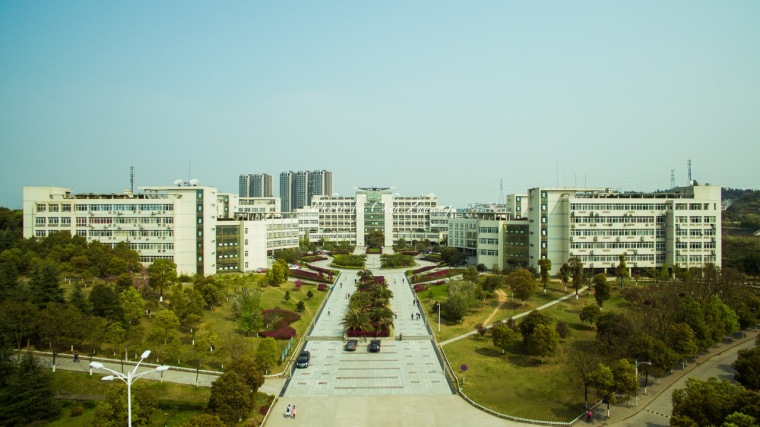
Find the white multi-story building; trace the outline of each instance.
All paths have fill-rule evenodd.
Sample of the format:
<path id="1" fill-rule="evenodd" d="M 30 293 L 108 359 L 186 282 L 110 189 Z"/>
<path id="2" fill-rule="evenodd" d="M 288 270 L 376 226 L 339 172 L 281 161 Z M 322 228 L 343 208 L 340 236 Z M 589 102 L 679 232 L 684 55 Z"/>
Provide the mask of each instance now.
<path id="1" fill-rule="evenodd" d="M 448 208 L 438 206 L 436 195 L 405 197 L 393 194 L 389 188 L 359 188 L 355 197 L 326 196 L 314 196 L 311 206 L 298 211 L 301 236 L 308 236 L 311 241 L 322 239 L 329 241 L 345 241 L 353 245 L 364 246 L 366 234 L 376 229 L 384 233 L 386 246 L 390 246 L 402 239 L 409 242 L 427 239 L 438 244 L 445 236 L 448 225 Z"/>
<path id="2" fill-rule="evenodd" d="M 449 245 L 460 248 L 468 254 L 476 257 L 475 261 L 490 267 L 497 265 L 502 268 L 508 265 L 538 268 L 538 260 L 544 258 L 552 260 L 551 274 L 556 274 L 561 266 L 571 258 L 578 257 L 585 267 L 598 270 L 616 268 L 621 254 L 625 256 L 627 266 L 632 269 L 660 268 L 666 265 L 682 268 L 701 267 L 709 263 L 721 266 L 721 187 L 693 185 L 655 193 L 620 193 L 607 188 L 531 188 L 526 195 L 511 195 L 506 198 L 505 216 L 499 217 L 496 212 L 469 211 L 450 221 L 449 228 Z"/>
<path id="3" fill-rule="evenodd" d="M 69 188 L 55 187 L 24 187 L 24 238 L 48 236 L 51 232 L 64 231 L 110 245 L 125 242 L 139 254 L 140 262 L 147 265 L 158 259 L 169 259 L 176 263 L 179 274 L 194 274 L 211 275 L 219 271 L 249 271 L 267 266 L 267 256 L 276 250 L 298 246 L 298 222 L 295 216 L 284 217 L 279 211 L 277 198 L 241 198 L 233 194 L 218 194 L 217 189 L 192 182 L 170 186 L 141 187 L 142 193 L 125 192 L 120 194 L 74 194 Z"/>

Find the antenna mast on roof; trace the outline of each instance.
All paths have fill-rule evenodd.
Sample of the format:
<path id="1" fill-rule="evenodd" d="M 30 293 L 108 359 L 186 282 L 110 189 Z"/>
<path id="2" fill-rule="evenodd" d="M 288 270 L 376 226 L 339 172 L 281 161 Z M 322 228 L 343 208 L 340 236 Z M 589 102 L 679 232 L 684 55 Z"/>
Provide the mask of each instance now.
<path id="1" fill-rule="evenodd" d="M 671 169 L 671 179 L 670 188 L 675 188 L 675 169 Z"/>
<path id="2" fill-rule="evenodd" d="M 500 191 L 498 204 L 503 204 L 504 202 L 503 182 L 503 179 L 500 179 Z"/>
<path id="3" fill-rule="evenodd" d="M 692 162 L 690 158 L 688 161 L 688 181 L 690 186 L 692 183 L 692 170 L 691 165 L 692 167 Z"/>
<path id="4" fill-rule="evenodd" d="M 131 194 L 134 194 L 134 185 L 135 171 L 135 167 L 133 163 L 130 167 L 130 190 Z"/>

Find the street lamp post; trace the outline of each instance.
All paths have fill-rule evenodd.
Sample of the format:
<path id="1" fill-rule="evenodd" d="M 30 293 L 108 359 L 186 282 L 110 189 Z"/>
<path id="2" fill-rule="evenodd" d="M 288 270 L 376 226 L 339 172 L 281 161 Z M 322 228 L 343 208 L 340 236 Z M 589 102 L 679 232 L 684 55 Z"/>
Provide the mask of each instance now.
<path id="1" fill-rule="evenodd" d="M 641 365 L 647 365 L 652 366 L 652 362 L 639 362 L 636 358 L 635 363 L 635 376 L 637 381 L 636 402 L 638 405 L 638 366 Z M 648 375 L 648 367 L 646 371 L 647 374 L 645 378 L 644 395 L 647 395 Z"/>
<path id="2" fill-rule="evenodd" d="M 131 384 L 139 378 L 149 373 L 156 372 L 162 372 L 168 370 L 170 366 L 163 365 L 151 370 L 142 372 L 138 374 L 137 370 L 141 362 L 150 355 L 150 350 L 146 350 L 142 354 L 140 359 L 135 366 L 132 371 L 129 371 L 125 374 L 116 371 L 105 367 L 101 362 L 91 362 L 89 367 L 96 369 L 103 369 L 113 374 L 103 377 L 102 380 L 109 381 L 116 379 L 123 381 L 127 386 L 127 390 L 128 394 L 127 398 L 128 402 L 128 427 L 132 427 L 131 404 Z"/>

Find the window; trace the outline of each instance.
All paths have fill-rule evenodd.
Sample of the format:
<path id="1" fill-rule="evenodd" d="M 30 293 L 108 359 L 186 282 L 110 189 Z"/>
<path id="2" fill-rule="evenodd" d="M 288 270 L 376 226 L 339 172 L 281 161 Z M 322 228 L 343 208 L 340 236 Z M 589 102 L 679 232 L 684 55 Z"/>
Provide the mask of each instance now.
<path id="1" fill-rule="evenodd" d="M 49 204 L 48 208 L 49 210 L 49 212 L 59 212 L 59 205 L 57 204 Z"/>
<path id="2" fill-rule="evenodd" d="M 43 204 L 37 204 L 36 207 L 36 211 L 39 212 L 46 212 L 47 205 Z"/>
<path id="3" fill-rule="evenodd" d="M 71 212 L 72 210 L 72 208 L 71 204 L 62 204 L 61 207 L 62 208 L 61 211 L 64 212 Z"/>
<path id="4" fill-rule="evenodd" d="M 36 217 L 35 220 L 35 224 L 39 226 L 44 226 L 46 222 L 46 218 L 44 217 Z"/>

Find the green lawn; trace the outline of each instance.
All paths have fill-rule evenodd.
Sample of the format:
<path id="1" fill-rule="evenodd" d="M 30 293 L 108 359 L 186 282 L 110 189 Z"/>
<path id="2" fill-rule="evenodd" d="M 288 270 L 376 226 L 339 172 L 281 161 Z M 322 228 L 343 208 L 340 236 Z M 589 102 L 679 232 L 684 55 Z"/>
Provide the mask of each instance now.
<path id="1" fill-rule="evenodd" d="M 569 421 L 583 411 L 583 388 L 576 380 L 572 371 L 564 362 L 561 356 L 547 358 L 543 364 L 539 357 L 526 355 L 519 334 L 517 343 L 505 355 L 491 343 L 491 335 L 482 338 L 476 335 L 445 345 L 443 350 L 455 370 L 464 363 L 468 368 L 464 376 L 460 371 L 457 376 L 465 394 L 480 404 L 493 410 L 514 416 L 551 421 Z M 580 310 L 587 304 L 596 304 L 594 298 L 583 292 L 579 299 L 572 298 L 546 309 L 543 313 L 566 323 L 570 330 L 570 336 L 560 344 L 564 350 L 572 346 L 585 347 L 595 339 L 595 331 L 590 325 L 581 323 L 579 317 Z M 611 300 L 604 302 L 604 311 L 625 310 L 627 305 L 615 288 Z M 532 305 L 540 305 L 545 297 L 536 295 Z M 561 283 L 556 291 L 562 291 Z"/>

